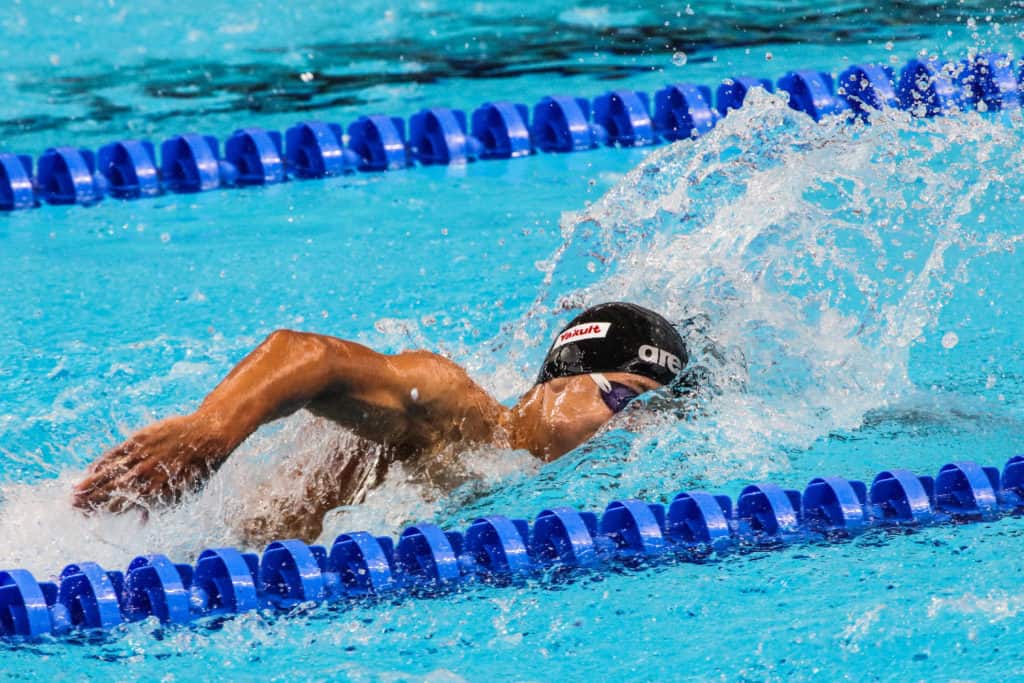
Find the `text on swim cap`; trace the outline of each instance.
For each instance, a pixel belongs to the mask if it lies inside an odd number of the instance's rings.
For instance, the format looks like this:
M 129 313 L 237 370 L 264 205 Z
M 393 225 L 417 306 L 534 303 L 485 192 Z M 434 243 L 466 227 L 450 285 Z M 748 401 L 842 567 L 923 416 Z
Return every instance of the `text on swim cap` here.
M 605 322 L 596 322 L 594 323 L 586 323 L 574 326 L 563 331 L 556 340 L 553 348 L 558 348 L 565 344 L 586 339 L 605 338 L 612 324 Z
M 638 357 L 643 361 L 663 366 L 673 373 L 680 373 L 682 366 L 680 359 L 675 355 L 662 349 L 648 345 L 641 345 L 638 351 Z

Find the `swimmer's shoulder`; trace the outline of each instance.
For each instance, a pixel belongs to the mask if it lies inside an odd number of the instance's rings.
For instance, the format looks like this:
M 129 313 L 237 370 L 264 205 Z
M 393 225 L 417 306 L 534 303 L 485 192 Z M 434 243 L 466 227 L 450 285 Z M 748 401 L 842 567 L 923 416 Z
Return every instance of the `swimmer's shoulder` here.
M 446 357 L 429 351 L 419 350 L 400 353 L 393 357 L 396 366 L 405 377 L 408 389 L 409 409 L 414 412 L 445 423 L 457 433 L 449 433 L 448 437 L 457 440 L 466 439 L 472 441 L 488 440 L 499 424 L 502 414 L 507 410 L 470 376 L 464 368 Z
M 479 395 L 490 396 L 469 374 L 464 368 L 445 356 L 427 350 L 413 350 L 402 352 L 391 357 L 393 366 L 411 392 L 415 389 L 418 400 L 429 400 L 452 399 L 457 401 L 469 398 L 478 398 Z

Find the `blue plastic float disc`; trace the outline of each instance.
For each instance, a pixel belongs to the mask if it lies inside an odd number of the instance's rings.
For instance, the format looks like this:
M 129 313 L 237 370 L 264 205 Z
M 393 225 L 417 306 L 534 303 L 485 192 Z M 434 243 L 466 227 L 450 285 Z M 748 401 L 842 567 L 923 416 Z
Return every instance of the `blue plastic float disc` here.
M 763 483 L 745 487 L 737 500 L 736 516 L 740 523 L 740 533 L 749 535 L 755 539 L 763 539 L 781 540 L 785 534 L 798 532 L 800 495 L 797 491 L 784 490 L 774 484 Z
M 482 150 L 481 143 L 468 134 L 465 113 L 459 110 L 438 107 L 422 110 L 410 118 L 410 144 L 415 159 L 424 165 L 465 163 L 476 159 Z
M 260 584 L 263 592 L 283 599 L 295 601 L 322 601 L 325 597 L 325 583 L 321 566 L 310 547 L 300 541 L 293 539 L 273 542 L 265 549 L 260 565 Z
M 815 121 L 819 121 L 826 116 L 839 114 L 846 111 L 849 107 L 845 100 L 835 97 L 832 78 L 828 73 L 808 70 L 789 72 L 779 80 L 779 90 L 787 92 L 790 96 L 789 103 L 791 108 L 806 113 Z
M 202 611 L 225 611 L 238 613 L 255 609 L 259 607 L 255 578 L 255 569 L 243 554 L 232 548 L 205 549 L 198 557 L 192 585 L 203 593 Z
M 488 572 L 497 573 L 515 573 L 530 570 L 533 565 L 527 549 L 528 526 L 524 520 L 511 520 L 503 516 L 496 515 L 474 520 L 467 530 L 465 536 L 466 551 L 472 555 L 477 566 Z
M 285 152 L 289 172 L 299 178 L 316 178 L 341 175 L 355 170 L 359 162 L 358 156 L 342 145 L 343 135 L 340 125 L 318 121 L 306 121 L 293 126 L 285 132 Z
M 542 511 L 534 522 L 531 540 L 531 551 L 537 561 L 550 563 L 556 561 L 569 566 L 587 566 L 596 562 L 598 558 L 594 540 L 597 531 L 596 516 L 591 513 L 581 513 L 569 507 L 559 507 Z
M 600 521 L 599 533 L 610 537 L 619 548 L 626 549 L 639 554 L 653 555 L 664 551 L 665 541 L 662 528 L 664 524 L 664 509 L 659 506 L 652 506 L 642 501 L 632 500 L 612 501 L 607 507 Z
M 110 194 L 115 197 L 125 199 L 132 199 L 145 196 L 157 196 L 161 191 L 159 175 L 157 170 L 155 150 L 152 143 L 146 140 L 124 140 L 100 147 L 97 158 L 97 169 L 107 179 Z
M 869 64 L 853 66 L 845 70 L 839 77 L 839 91 L 853 110 L 864 117 L 870 109 L 897 108 L 901 105 L 894 86 L 892 69 L 887 66 Z
M 669 140 L 685 139 L 705 134 L 713 128 L 721 115 L 711 106 L 712 98 L 710 87 L 681 83 L 667 87 L 655 93 L 655 127 L 658 135 Z
M 666 525 L 667 535 L 671 541 L 686 546 L 708 546 L 719 547 L 730 542 L 732 533 L 730 523 L 732 506 L 729 498 L 725 496 L 717 496 L 701 491 L 680 492 L 673 500 L 668 511 Z
M 130 619 L 140 619 L 152 615 L 164 622 L 181 624 L 186 623 L 191 619 L 189 586 L 183 579 L 179 567 L 162 555 L 149 555 L 135 558 L 128 567 L 125 584 L 125 616 Z
M 409 156 L 405 138 L 405 122 L 399 118 L 377 115 L 361 117 L 348 127 L 349 141 L 349 148 L 358 159 L 358 169 L 364 171 L 383 171 L 404 168 L 409 165 Z
M 657 141 L 651 116 L 649 98 L 646 93 L 626 90 L 616 90 L 597 97 L 594 101 L 594 123 L 602 127 L 607 132 L 607 144 L 626 147 L 650 145 Z
M 221 184 L 218 143 L 214 137 L 191 133 L 172 137 L 161 144 L 161 174 L 164 182 L 169 189 L 175 192 L 186 193 L 206 191 L 217 189 Z
M 528 123 L 528 110 L 526 105 L 503 102 L 486 103 L 474 111 L 471 118 L 472 134 L 482 145 L 481 159 L 507 159 L 531 155 L 533 149 Z
M 90 150 L 67 147 L 48 148 L 38 160 L 37 169 L 37 178 L 40 196 L 50 204 L 91 204 L 99 201 L 103 198 L 106 182 L 96 175 L 95 154 Z
M 925 523 L 931 520 L 934 514 L 931 501 L 933 482 L 930 478 L 919 477 L 906 470 L 896 469 L 878 473 L 871 486 L 869 499 L 874 511 L 874 516 L 884 521 L 907 524 Z
M 953 515 L 978 515 L 984 518 L 992 518 L 999 511 L 997 493 L 999 486 L 999 471 L 994 468 L 984 468 L 973 462 L 959 462 L 943 465 L 935 479 L 935 504 L 938 509 Z
M 1005 498 L 1008 505 L 1017 508 L 1024 506 L 1024 456 L 1018 455 L 1009 459 L 1005 465 L 1000 479 L 1001 495 Z
M 964 88 L 964 94 L 974 106 L 983 102 L 986 109 L 997 110 L 1008 110 L 1019 109 L 1021 105 L 1019 84 L 1014 71 L 1014 60 L 1004 54 L 988 53 L 976 57 L 970 62 L 959 80 Z
M 406 529 L 402 533 L 396 546 L 395 555 L 396 566 L 414 583 L 441 583 L 457 581 L 460 577 L 460 569 L 456 549 L 452 546 L 451 538 L 435 525 L 422 523 Z
M 9 211 L 36 207 L 37 203 L 32 180 L 32 159 L 26 155 L 0 154 L 0 210 Z
M 58 600 L 68 611 L 73 626 L 89 629 L 109 629 L 122 623 L 119 601 L 115 585 L 110 575 L 97 564 L 90 562 L 67 565 L 61 573 Z
M 598 130 L 590 124 L 590 105 L 585 99 L 562 96 L 546 96 L 534 108 L 531 132 L 535 146 L 545 152 L 570 152 L 592 149 L 602 142 L 603 129 Z
M 365 532 L 354 532 L 349 534 L 342 534 L 335 539 L 328 560 L 328 570 L 339 574 L 340 581 L 345 588 L 347 594 L 356 596 L 386 591 L 396 588 L 393 560 L 393 541 L 389 538 L 376 538 Z
M 225 143 L 225 159 L 238 170 L 238 183 L 242 185 L 259 185 L 283 182 L 286 178 L 282 152 L 282 137 L 278 131 L 267 131 L 261 128 L 253 127 L 235 131 Z
M 812 479 L 803 493 L 801 507 L 803 520 L 811 529 L 821 532 L 843 531 L 855 534 L 869 523 L 867 511 L 866 487 L 863 482 L 846 480 L 840 477 L 826 477 Z
M 0 572 L 0 635 L 33 638 L 50 633 L 53 627 L 47 602 L 40 586 L 28 571 L 19 569 Z
M 959 110 L 961 92 L 947 68 L 930 61 L 912 60 L 902 70 L 897 91 L 901 107 L 917 117 L 931 117 Z
M 727 80 L 720 84 L 716 93 L 717 109 L 722 116 L 726 116 L 729 110 L 742 108 L 749 90 L 759 86 L 768 92 L 773 92 L 773 86 L 770 80 L 761 78 L 741 77 L 736 77 Z

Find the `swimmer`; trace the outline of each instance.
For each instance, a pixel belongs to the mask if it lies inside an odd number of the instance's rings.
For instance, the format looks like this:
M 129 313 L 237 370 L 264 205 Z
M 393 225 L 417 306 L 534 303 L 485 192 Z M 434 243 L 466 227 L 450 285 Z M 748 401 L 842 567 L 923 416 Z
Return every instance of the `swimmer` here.
M 391 461 L 409 462 L 440 451 L 486 445 L 525 450 L 544 461 L 554 460 L 591 438 L 599 428 L 637 396 L 674 382 L 688 363 L 687 349 L 678 331 L 661 315 L 637 305 L 617 302 L 594 306 L 575 317 L 554 339 L 534 385 L 511 408 L 500 404 L 453 362 L 429 351 L 409 351 L 385 356 L 359 344 L 330 336 L 286 330 L 276 331 L 245 357 L 190 415 L 169 417 L 144 428 L 94 462 L 74 490 L 74 505 L 87 510 L 102 509 L 116 512 L 176 501 L 186 491 L 198 489 L 254 431 L 264 424 L 303 409 L 343 426 L 385 455 L 380 459 L 347 452 L 322 460 L 324 471 L 302 498 L 301 509 L 277 510 L 276 519 L 249 529 L 249 539 L 294 536 L 310 541 L 319 535 L 324 514 L 337 506 L 359 503 Z

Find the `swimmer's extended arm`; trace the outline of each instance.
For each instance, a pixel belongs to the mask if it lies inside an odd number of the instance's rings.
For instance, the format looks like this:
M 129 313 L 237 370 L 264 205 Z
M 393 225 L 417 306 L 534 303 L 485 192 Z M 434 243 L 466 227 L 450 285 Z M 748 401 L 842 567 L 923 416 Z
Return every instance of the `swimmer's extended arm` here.
M 412 351 L 387 357 L 359 344 L 327 336 L 283 330 L 274 333 L 240 362 L 191 415 L 170 418 L 146 427 L 93 463 L 84 479 L 75 487 L 75 505 L 86 508 L 104 507 L 116 511 L 154 501 L 169 501 L 208 478 L 249 435 L 263 424 L 305 407 L 346 427 L 365 438 L 408 450 L 422 449 L 448 437 L 447 430 L 458 430 L 458 438 L 482 438 L 498 405 L 456 365 L 433 353 Z

